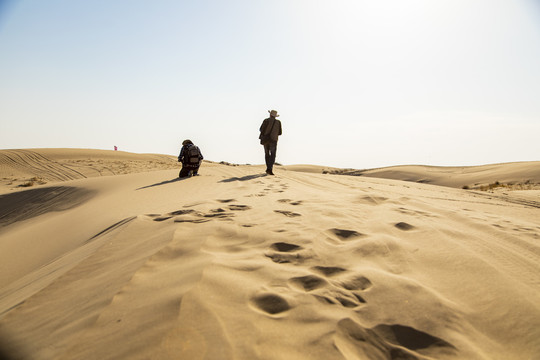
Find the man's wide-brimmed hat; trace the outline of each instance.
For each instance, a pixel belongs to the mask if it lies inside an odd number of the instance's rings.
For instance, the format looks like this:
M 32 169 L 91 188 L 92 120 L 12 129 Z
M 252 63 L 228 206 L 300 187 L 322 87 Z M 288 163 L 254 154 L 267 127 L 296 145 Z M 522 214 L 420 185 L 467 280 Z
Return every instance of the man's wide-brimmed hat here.
M 275 110 L 268 110 L 268 112 L 269 112 L 271 116 L 276 117 L 278 117 L 279 116 L 277 111 Z

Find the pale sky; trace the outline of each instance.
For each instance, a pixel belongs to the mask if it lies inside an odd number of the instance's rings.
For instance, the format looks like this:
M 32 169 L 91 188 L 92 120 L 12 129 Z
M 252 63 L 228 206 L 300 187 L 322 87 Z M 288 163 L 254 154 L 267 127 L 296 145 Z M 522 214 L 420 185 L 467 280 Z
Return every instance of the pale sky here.
M 403 164 L 450 165 L 471 165 L 540 159 L 540 1 L 534 0 L 119 0 L 76 1 L 72 0 L 0 0 L 0 148 L 73 148 L 118 149 L 133 152 L 178 155 L 182 140 L 189 138 L 202 149 L 205 159 L 237 163 L 264 164 L 264 153 L 258 141 L 258 129 L 271 108 L 278 110 L 284 129 L 278 145 L 277 161 L 283 164 L 311 164 L 361 169 Z

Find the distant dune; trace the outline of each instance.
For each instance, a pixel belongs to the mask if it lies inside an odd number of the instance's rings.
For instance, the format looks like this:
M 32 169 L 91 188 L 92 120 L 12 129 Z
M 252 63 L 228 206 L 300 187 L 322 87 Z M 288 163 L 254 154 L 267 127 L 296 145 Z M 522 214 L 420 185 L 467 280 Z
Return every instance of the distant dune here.
M 175 156 L 77 149 L 0 150 L 0 353 L 23 359 L 505 359 L 536 359 L 540 351 L 540 162 L 517 163 L 455 168 L 404 166 L 361 171 L 303 165 L 276 167 L 276 176 L 264 176 L 264 166 L 203 163 L 198 177 L 179 180 Z
M 58 181 L 72 180 L 100 176 L 115 175 L 176 168 L 178 167 L 177 159 L 173 156 L 152 154 L 137 154 L 119 151 L 84 149 L 28 149 L 18 150 L 0 150 L 0 191 L 5 191 L 6 187 L 28 187 Z
M 540 161 L 535 162 L 522 162 L 463 167 L 441 167 L 416 165 L 387 167 L 383 168 L 366 170 L 334 170 L 334 173 L 408 181 L 460 188 L 478 189 L 497 182 L 515 188 L 534 189 L 532 188 L 540 189 Z

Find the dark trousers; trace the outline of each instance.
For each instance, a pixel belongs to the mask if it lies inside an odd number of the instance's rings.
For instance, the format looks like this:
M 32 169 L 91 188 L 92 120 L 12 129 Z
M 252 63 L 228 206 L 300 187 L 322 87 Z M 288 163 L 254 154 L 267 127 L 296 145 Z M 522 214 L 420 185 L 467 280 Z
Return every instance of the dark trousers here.
M 179 177 L 182 178 L 190 176 L 189 172 L 191 171 L 193 173 L 190 175 L 197 175 L 199 168 L 199 167 L 194 168 L 190 168 L 183 166 L 181 170 L 180 169 Z
M 265 156 L 265 160 L 267 168 L 267 172 L 268 171 L 272 172 L 274 163 L 275 163 L 277 147 L 277 142 L 272 142 L 264 145 Z

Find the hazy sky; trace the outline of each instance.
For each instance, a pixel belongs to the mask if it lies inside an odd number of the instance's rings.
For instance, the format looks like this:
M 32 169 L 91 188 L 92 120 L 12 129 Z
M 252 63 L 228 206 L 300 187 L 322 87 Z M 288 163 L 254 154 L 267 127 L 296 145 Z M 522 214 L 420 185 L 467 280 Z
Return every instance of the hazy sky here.
M 71 0 L 0 0 L 0 148 L 70 147 L 125 150 L 131 152 L 177 154 L 183 139 L 189 138 L 199 145 L 208 160 L 264 164 L 264 154 L 258 140 L 258 129 L 270 108 L 279 111 L 284 132 L 278 144 L 277 161 L 284 164 L 313 164 L 357 168 L 368 168 L 401 164 L 470 165 L 512 161 L 540 160 L 540 0 L 529 0 L 116 0 L 75 1 Z

